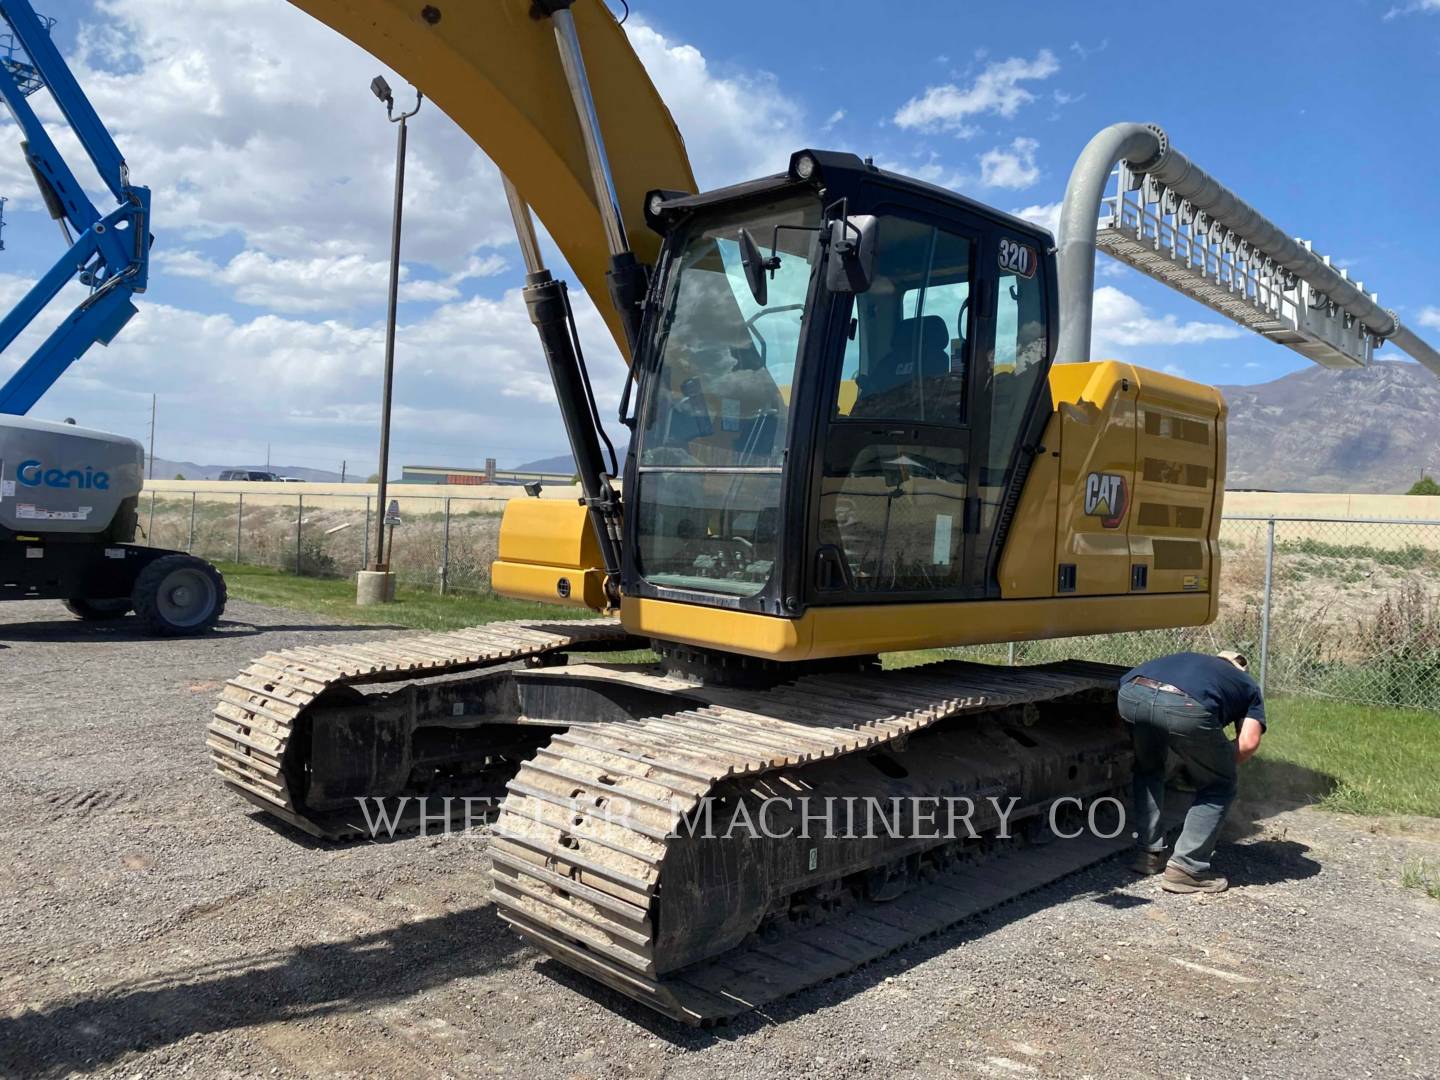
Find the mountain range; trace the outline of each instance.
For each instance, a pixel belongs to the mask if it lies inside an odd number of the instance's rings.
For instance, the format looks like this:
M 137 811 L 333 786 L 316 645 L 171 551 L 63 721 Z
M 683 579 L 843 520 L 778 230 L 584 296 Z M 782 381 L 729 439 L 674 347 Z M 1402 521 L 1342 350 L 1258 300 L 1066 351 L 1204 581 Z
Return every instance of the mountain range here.
M 1424 472 L 1433 476 L 1440 467 L 1440 378 L 1414 362 L 1385 361 L 1362 369 L 1332 370 L 1313 366 L 1264 384 L 1220 387 L 1229 405 L 1227 487 L 1231 489 L 1364 493 L 1404 493 Z

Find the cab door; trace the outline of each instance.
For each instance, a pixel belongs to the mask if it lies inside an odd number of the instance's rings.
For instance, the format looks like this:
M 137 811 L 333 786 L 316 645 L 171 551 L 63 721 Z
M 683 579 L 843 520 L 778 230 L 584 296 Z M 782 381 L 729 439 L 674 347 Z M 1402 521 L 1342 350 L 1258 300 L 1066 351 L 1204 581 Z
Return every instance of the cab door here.
M 880 216 L 872 286 L 840 312 L 839 331 L 846 339 L 842 362 L 831 378 L 824 422 L 820 425 L 812 492 L 813 571 L 807 596 L 812 604 L 857 603 L 964 597 L 983 594 L 974 540 L 981 510 L 975 416 L 986 411 L 974 358 L 990 354 L 993 328 L 986 301 L 986 282 L 994 279 L 976 261 L 984 232 L 956 227 L 956 222 L 908 212 Z

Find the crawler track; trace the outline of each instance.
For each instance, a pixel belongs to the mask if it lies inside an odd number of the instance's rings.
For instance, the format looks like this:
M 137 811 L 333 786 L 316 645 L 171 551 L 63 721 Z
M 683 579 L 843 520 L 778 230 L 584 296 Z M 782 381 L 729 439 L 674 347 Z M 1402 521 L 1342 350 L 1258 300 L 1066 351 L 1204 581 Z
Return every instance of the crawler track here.
M 1123 843 L 1088 839 L 1029 846 L 1043 813 L 1056 798 L 1110 793 L 1128 776 L 1128 747 L 1112 708 L 1120 668 L 1076 662 L 1029 668 L 997 668 L 954 661 L 894 672 L 815 673 L 766 690 L 697 684 L 650 669 L 592 663 L 521 672 L 513 662 L 637 644 L 613 621 L 512 623 L 388 642 L 288 650 L 263 656 L 225 686 L 206 737 L 216 772 L 231 788 L 268 813 L 323 839 L 352 839 L 372 835 L 354 808 L 358 796 L 432 791 L 434 761 L 453 768 L 464 794 L 504 794 L 491 849 L 495 902 L 512 927 L 561 962 L 683 1023 L 714 1024 L 838 975 L 1104 858 Z M 1014 823 L 981 812 L 978 830 L 961 839 L 898 831 L 893 835 L 754 838 L 696 835 L 697 819 L 715 807 L 752 812 L 797 793 L 818 799 L 993 801 L 1013 799 Z M 381 684 L 398 684 L 399 691 L 357 692 Z
M 510 781 L 491 848 L 497 904 L 504 919 L 553 957 L 666 1015 L 690 1024 L 713 1024 L 868 963 L 908 943 L 1105 858 L 1124 843 L 1090 839 L 998 848 L 985 839 L 961 845 L 899 843 L 854 854 L 840 844 L 788 845 L 768 840 L 728 851 L 719 839 L 684 841 L 681 836 L 706 798 L 727 805 L 785 791 L 955 795 L 1002 792 L 1024 797 L 1032 820 L 1059 794 L 1096 795 L 1113 791 L 1128 772 L 1128 755 L 1114 723 L 1014 727 L 1010 722 L 1065 701 L 1110 701 L 1121 669 L 1074 662 L 1020 670 L 951 662 L 886 674 L 811 676 L 763 693 L 706 689 L 710 704 L 635 721 L 592 725 L 556 736 Z M 881 858 L 917 876 L 897 897 L 881 903 L 856 883 L 879 870 Z M 884 757 L 891 776 L 903 776 L 906 747 L 931 764 L 931 775 L 887 782 L 864 764 L 866 755 Z M 751 921 L 729 913 L 750 904 Z
M 570 649 L 597 648 L 626 642 L 627 636 L 617 622 L 605 619 L 497 623 L 448 633 L 365 644 L 330 645 L 285 650 L 264 655 L 227 683 L 215 708 L 206 739 L 215 773 L 230 787 L 267 812 L 314 835 L 339 840 L 352 832 L 345 823 L 334 824 L 306 811 L 300 794 L 292 789 L 303 763 L 294 761 L 292 739 L 307 711 L 328 693 L 343 687 L 355 688 L 479 670 Z

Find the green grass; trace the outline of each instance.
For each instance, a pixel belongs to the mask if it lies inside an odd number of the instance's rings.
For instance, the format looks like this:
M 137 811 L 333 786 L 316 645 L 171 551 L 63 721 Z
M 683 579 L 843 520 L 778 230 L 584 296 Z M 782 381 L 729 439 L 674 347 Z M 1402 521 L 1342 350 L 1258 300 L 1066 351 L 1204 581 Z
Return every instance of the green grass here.
M 1414 710 L 1384 708 L 1289 696 L 1272 699 L 1267 705 L 1270 724 L 1256 759 L 1242 770 L 1242 786 L 1259 798 L 1314 798 L 1321 808 L 1338 812 L 1370 815 L 1405 814 L 1440 816 L 1440 715 Z
M 1440 900 L 1440 866 L 1436 866 L 1424 858 L 1406 860 L 1402 866 L 1400 881 L 1402 887 L 1420 890 L 1433 899 Z
M 1346 560 L 1369 559 L 1379 564 L 1408 569 L 1434 565 L 1437 558 L 1435 551 L 1419 545 L 1408 545 L 1397 550 L 1364 545 L 1340 544 L 1306 538 L 1294 541 L 1282 541 L 1276 544 L 1276 551 L 1282 554 L 1299 554 Z
M 356 586 L 353 578 L 331 579 L 300 577 L 275 568 L 219 563 L 232 598 L 331 616 L 338 622 L 380 624 L 427 630 L 450 630 L 498 620 L 577 618 L 587 617 L 586 610 L 512 600 L 491 594 L 454 594 L 443 596 L 434 591 L 399 585 L 395 603 L 360 608 L 355 602 Z

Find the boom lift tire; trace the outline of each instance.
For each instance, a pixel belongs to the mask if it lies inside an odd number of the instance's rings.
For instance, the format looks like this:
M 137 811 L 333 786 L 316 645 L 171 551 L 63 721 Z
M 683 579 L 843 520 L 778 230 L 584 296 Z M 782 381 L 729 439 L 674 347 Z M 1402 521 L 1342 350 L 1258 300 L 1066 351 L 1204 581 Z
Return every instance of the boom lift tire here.
M 223 578 L 213 566 L 204 560 L 187 554 L 172 554 L 156 560 L 145 567 L 137 577 L 131 598 L 135 613 L 148 632 L 161 636 L 179 636 L 198 633 L 213 627 L 223 613 L 227 600 L 227 591 Z
M 108 621 L 120 618 L 127 614 L 132 608 L 132 601 L 129 597 L 101 598 L 74 597 L 64 601 L 64 605 L 71 614 L 84 621 Z

